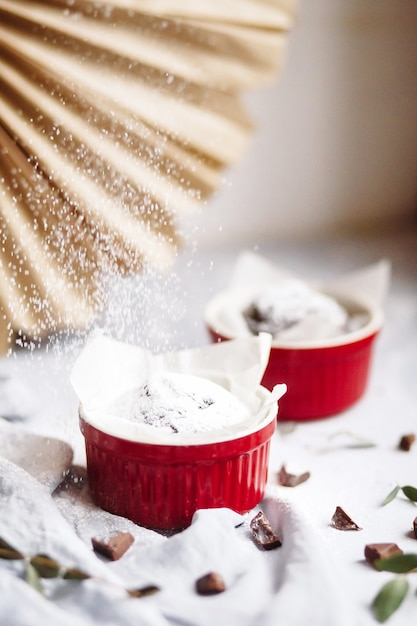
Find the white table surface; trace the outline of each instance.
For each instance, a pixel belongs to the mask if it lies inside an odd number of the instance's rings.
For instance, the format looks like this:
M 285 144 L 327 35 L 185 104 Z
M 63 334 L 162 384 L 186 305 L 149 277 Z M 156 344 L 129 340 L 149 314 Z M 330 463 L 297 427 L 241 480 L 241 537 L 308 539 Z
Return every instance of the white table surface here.
M 417 542 L 411 531 L 417 508 L 401 494 L 389 505 L 381 506 L 382 501 L 395 485 L 417 485 L 417 442 L 408 453 L 397 449 L 402 434 L 417 432 L 417 229 L 407 226 L 384 230 L 378 233 L 354 234 L 319 241 L 267 244 L 256 247 L 260 254 L 303 277 L 324 280 L 346 273 L 383 258 L 391 259 L 393 269 L 391 286 L 386 303 L 385 325 L 375 347 L 370 380 L 365 396 L 352 408 L 335 417 L 307 423 L 280 424 L 272 442 L 268 494 L 284 501 L 301 513 L 329 560 L 331 574 L 345 601 L 344 614 L 331 624 L 377 624 L 370 609 L 371 601 L 384 582 L 394 578 L 393 574 L 377 572 L 364 562 L 363 551 L 367 543 L 395 542 L 406 552 L 417 553 Z M 183 252 L 172 274 L 160 280 L 142 277 L 114 288 L 114 301 L 100 323 L 119 338 L 143 344 L 158 351 L 201 345 L 209 341 L 202 319 L 203 307 L 209 296 L 227 286 L 239 249 L 220 249 L 213 252 Z M 47 350 L 23 351 L 0 362 L 0 412 L 21 416 L 15 425 L 30 432 L 61 438 L 70 443 L 75 452 L 75 463 L 84 463 L 83 441 L 78 429 L 76 399 L 68 383 L 69 369 L 83 342 L 74 342 Z M 313 619 L 319 605 L 329 603 L 325 575 L 320 586 L 321 569 L 311 572 L 306 554 L 306 569 L 315 579 L 315 589 L 319 590 L 315 607 L 304 583 L 298 589 L 295 578 L 295 597 L 299 597 L 302 609 L 282 623 L 286 626 L 320 623 Z M 409 594 L 401 607 L 388 621 L 393 626 L 412 622 L 417 612 L 417 577 L 411 573 Z M 311 472 L 310 480 L 293 489 L 276 486 L 275 475 L 283 462 L 290 473 Z M 330 522 L 336 506 L 341 506 L 363 528 L 359 531 L 342 532 L 331 527 Z M 238 607 L 228 606 L 228 624 L 241 623 Z M 373 442 L 374 447 L 351 447 L 359 441 Z M 165 616 L 167 624 L 187 623 L 177 618 L 171 620 Z M 210 622 L 193 618 L 195 624 Z M 35 611 L 32 624 L 37 624 Z

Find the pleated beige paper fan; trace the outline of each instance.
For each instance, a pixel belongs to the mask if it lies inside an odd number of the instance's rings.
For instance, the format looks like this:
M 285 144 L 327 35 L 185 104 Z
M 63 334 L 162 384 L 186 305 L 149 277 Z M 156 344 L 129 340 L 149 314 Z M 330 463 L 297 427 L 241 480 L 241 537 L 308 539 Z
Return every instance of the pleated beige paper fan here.
M 178 242 L 174 216 L 195 208 L 219 186 L 222 172 L 242 155 L 253 126 L 240 100 L 242 92 L 272 80 L 279 70 L 294 12 L 294 0 L 27 0 L 0 0 L 0 313 L 4 340 L 15 331 L 35 340 L 68 327 L 84 328 L 102 304 L 101 277 L 116 272 L 127 274 L 140 271 L 144 264 L 169 268 Z

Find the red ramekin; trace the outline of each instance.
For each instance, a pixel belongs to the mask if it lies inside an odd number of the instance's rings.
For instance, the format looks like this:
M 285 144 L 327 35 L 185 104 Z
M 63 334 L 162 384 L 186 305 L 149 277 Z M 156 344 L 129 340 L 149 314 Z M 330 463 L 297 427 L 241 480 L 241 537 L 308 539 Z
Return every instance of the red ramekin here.
M 294 342 L 281 342 L 273 340 L 268 364 L 261 384 L 270 389 L 278 383 L 286 383 L 287 391 L 279 403 L 279 421 L 306 421 L 329 417 L 340 413 L 356 403 L 364 394 L 369 378 L 374 342 L 382 327 L 382 312 L 359 301 L 344 303 L 349 310 L 363 312 L 367 318 L 366 323 L 358 329 L 335 338 Z M 237 338 L 231 332 L 225 333 L 216 321 L 219 310 L 226 305 L 233 294 L 232 289 L 218 294 L 208 304 L 205 311 L 205 321 L 212 340 L 215 342 Z M 250 303 L 250 295 L 246 295 L 246 303 Z M 242 310 L 247 306 L 242 304 Z
M 268 473 L 270 441 L 276 427 L 277 402 L 273 402 L 267 416 L 257 427 L 234 439 L 194 445 L 175 445 L 153 444 L 121 438 L 101 430 L 88 422 L 88 418 L 80 408 L 80 427 L 85 439 L 89 487 L 93 500 L 98 506 L 112 513 L 126 517 L 140 525 L 157 530 L 179 530 L 188 526 L 196 510 L 204 508 L 228 507 L 239 513 L 247 512 L 257 505 L 263 496 Z M 259 387 L 264 397 L 269 397 L 269 390 Z

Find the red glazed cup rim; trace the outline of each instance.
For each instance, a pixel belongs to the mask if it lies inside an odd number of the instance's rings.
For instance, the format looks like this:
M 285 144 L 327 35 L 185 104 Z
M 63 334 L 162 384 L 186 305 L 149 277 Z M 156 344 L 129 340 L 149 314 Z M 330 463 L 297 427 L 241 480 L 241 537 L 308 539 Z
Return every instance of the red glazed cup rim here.
M 157 441 L 153 442 L 141 440 L 134 432 L 134 422 L 129 432 L 125 430 L 121 436 L 117 429 L 117 425 L 112 424 L 110 420 L 105 417 L 104 419 L 97 418 L 97 411 L 94 416 L 88 415 L 81 403 L 79 409 L 79 414 L 81 427 L 86 426 L 85 431 L 90 426 L 99 433 L 103 433 L 116 440 L 131 442 L 134 444 L 140 444 L 154 448 L 202 448 L 216 444 L 229 443 L 235 441 L 242 440 L 255 434 L 263 430 L 271 424 L 275 424 L 278 411 L 278 402 L 273 400 L 271 391 L 263 386 L 258 385 L 256 392 L 262 403 L 263 411 L 267 413 L 251 427 L 247 427 L 239 431 L 232 433 L 228 432 L 221 437 L 216 430 L 216 434 L 212 439 L 206 436 L 198 443 L 198 434 L 196 435 L 197 443 L 191 443 L 189 439 L 176 442 Z
M 322 290 L 328 295 L 333 297 L 351 312 L 359 312 L 367 315 L 367 320 L 364 325 L 359 328 L 341 335 L 337 337 L 296 341 L 292 340 L 272 340 L 271 349 L 289 349 L 293 350 L 302 349 L 316 349 L 336 347 L 355 343 L 375 334 L 382 329 L 383 321 L 383 313 L 381 309 L 364 302 L 359 299 L 343 298 L 338 294 L 334 294 L 329 290 Z M 218 293 L 207 302 L 204 312 L 204 318 L 207 328 L 218 336 L 227 339 L 235 339 L 243 335 L 239 331 L 235 331 L 221 317 L 222 311 L 233 310 L 238 315 L 250 304 L 262 288 L 258 286 L 246 286 L 227 289 Z
M 272 437 L 276 429 L 276 416 L 252 433 L 239 436 L 234 439 L 219 442 L 189 445 L 177 445 L 153 444 L 125 439 L 107 434 L 91 425 L 80 416 L 80 429 L 86 441 L 106 451 L 117 455 L 126 459 L 131 458 L 136 459 L 140 457 L 142 463 L 156 463 L 160 465 L 166 465 L 182 463 L 187 463 L 193 465 L 204 462 L 212 462 L 216 459 L 230 459 L 247 453 L 263 444 Z

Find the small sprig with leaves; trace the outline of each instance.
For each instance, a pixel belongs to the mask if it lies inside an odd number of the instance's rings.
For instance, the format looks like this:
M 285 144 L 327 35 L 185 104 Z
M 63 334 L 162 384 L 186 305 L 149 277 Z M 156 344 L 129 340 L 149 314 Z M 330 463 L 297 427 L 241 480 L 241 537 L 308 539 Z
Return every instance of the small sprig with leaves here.
M 378 622 L 383 623 L 400 607 L 409 590 L 409 583 L 405 576 L 399 576 L 394 579 L 386 583 L 380 590 L 374 599 L 372 605 L 373 612 Z
M 409 500 L 413 502 L 417 502 L 417 488 L 409 485 L 402 486 L 396 485 L 385 498 L 382 503 L 382 507 L 386 505 L 394 500 L 401 491 Z
M 26 555 L 12 546 L 0 537 L 0 559 L 7 560 L 18 560 L 24 562 L 24 578 L 29 585 L 40 593 L 43 593 L 43 588 L 41 583 L 41 579 L 48 579 L 59 578 L 70 581 L 81 581 L 92 578 L 91 575 L 77 568 L 71 567 L 64 567 L 56 560 L 45 554 L 40 553 L 30 556 Z M 152 594 L 160 590 L 156 585 L 149 585 L 139 589 L 126 589 L 127 594 L 131 597 L 141 597 Z
M 406 575 L 417 571 L 417 554 L 411 553 L 406 554 L 402 553 L 398 553 L 384 559 L 376 560 L 374 563 L 375 568 L 380 571 L 386 571 L 398 574 L 398 576 L 384 585 L 373 600 L 372 606 L 376 619 L 381 623 L 386 621 L 401 605 L 409 590 L 410 586 Z
M 0 559 L 7 560 L 19 560 L 24 561 L 24 576 L 29 585 L 38 591 L 42 592 L 41 579 L 61 578 L 68 580 L 84 580 L 90 578 L 90 575 L 76 568 L 66 568 L 59 564 L 59 562 L 45 554 L 38 554 L 31 556 L 26 555 L 12 546 L 0 537 Z
M 417 571 L 417 554 L 411 553 L 405 554 L 400 551 L 386 558 L 377 560 L 372 563 L 377 570 L 396 573 L 397 577 L 383 585 L 373 601 L 372 606 L 376 619 L 381 623 L 386 621 L 401 605 L 408 593 L 410 586 L 407 575 Z M 382 502 L 382 507 L 393 501 L 397 496 L 401 492 L 410 502 L 417 503 L 417 488 L 410 485 L 401 486 L 397 484 L 389 493 Z

